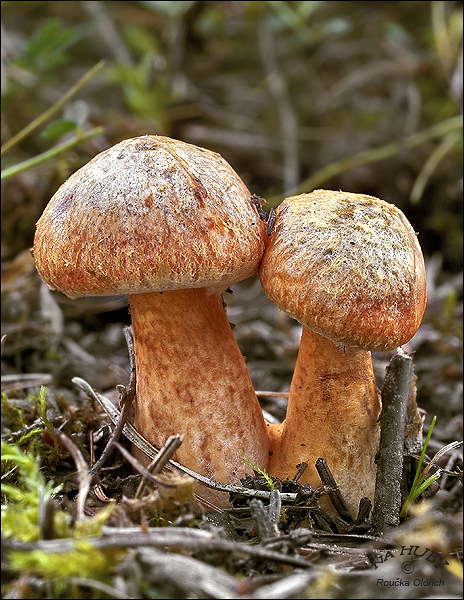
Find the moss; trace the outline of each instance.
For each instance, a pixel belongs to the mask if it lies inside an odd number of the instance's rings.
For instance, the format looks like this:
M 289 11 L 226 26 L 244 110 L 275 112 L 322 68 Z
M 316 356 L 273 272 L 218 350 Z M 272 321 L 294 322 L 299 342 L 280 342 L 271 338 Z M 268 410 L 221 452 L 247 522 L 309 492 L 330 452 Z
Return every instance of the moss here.
M 75 549 L 62 553 L 51 553 L 39 550 L 27 551 L 28 552 L 16 551 L 12 552 L 10 558 L 11 567 L 18 571 L 32 574 L 54 580 L 64 580 L 73 577 L 102 577 L 109 573 L 122 559 L 125 553 L 121 550 L 101 550 L 97 549 L 87 542 L 83 541 L 76 541 Z

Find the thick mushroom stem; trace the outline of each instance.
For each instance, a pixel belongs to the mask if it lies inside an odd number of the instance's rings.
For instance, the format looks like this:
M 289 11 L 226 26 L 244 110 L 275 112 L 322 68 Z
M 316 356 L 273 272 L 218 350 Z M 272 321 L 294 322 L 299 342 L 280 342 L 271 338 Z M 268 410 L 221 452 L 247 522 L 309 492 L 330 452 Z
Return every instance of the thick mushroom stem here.
M 173 459 L 194 471 L 222 483 L 239 483 L 240 478 L 253 471 L 241 459 L 246 456 L 254 465 L 266 469 L 268 461 L 268 443 L 265 422 L 244 360 L 224 311 L 221 296 L 204 288 L 131 295 L 129 299 L 133 329 L 136 372 L 135 424 L 138 431 L 153 445 L 160 447 L 171 434 L 182 434 L 183 442 Z M 200 496 L 218 505 L 226 505 L 229 496 L 202 486 L 197 489 Z
M 365 496 L 373 501 L 376 473 L 375 457 L 378 449 L 380 430 L 378 421 L 381 409 L 380 396 L 376 386 L 370 352 L 341 346 L 303 326 L 301 343 L 291 384 L 286 418 L 281 425 L 268 425 L 271 455 L 269 466 L 270 474 L 281 478 L 290 477 L 297 471 L 296 465 L 304 461 L 309 464 L 300 481 L 316 488 L 322 484 L 314 465 L 319 457 L 325 459 L 343 495 L 352 516 L 356 517 L 360 499 Z M 322 505 L 333 512 L 328 499 Z

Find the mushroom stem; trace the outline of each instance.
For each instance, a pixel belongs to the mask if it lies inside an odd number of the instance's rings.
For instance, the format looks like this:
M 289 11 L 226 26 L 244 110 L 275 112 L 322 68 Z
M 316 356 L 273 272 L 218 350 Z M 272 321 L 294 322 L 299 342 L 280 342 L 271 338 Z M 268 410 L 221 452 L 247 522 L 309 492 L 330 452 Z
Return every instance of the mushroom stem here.
M 271 455 L 269 469 L 271 475 L 285 478 L 297 470 L 296 465 L 304 461 L 309 464 L 299 481 L 317 488 L 321 483 L 315 467 L 317 458 L 325 459 L 354 518 L 356 517 L 360 499 L 365 496 L 373 501 L 376 472 L 375 458 L 378 448 L 380 431 L 378 420 L 381 408 L 380 397 L 375 381 L 370 352 L 339 345 L 303 326 L 301 343 L 291 384 L 286 418 L 281 425 L 268 425 Z M 334 510 L 327 498 L 324 507 Z
M 224 311 L 221 296 L 204 288 L 136 294 L 129 297 L 134 337 L 136 372 L 135 424 L 138 431 L 152 444 L 160 448 L 169 435 L 180 434 L 184 441 L 174 457 L 176 461 L 201 474 L 222 483 L 239 483 L 240 478 L 251 472 L 242 459 L 246 457 L 255 465 L 266 470 L 268 461 L 268 445 L 265 421 L 244 360 Z M 202 487 L 198 494 L 219 505 L 227 504 L 227 495 Z

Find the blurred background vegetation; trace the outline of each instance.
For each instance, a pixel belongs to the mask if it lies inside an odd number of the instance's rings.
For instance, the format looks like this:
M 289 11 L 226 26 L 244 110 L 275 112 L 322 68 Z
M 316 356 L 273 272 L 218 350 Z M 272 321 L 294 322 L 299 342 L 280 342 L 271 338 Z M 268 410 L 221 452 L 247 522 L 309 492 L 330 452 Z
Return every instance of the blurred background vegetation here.
M 284 196 L 321 187 L 375 195 L 402 208 L 418 233 L 428 268 L 429 304 L 418 343 L 428 344 L 431 352 L 453 357 L 439 367 L 455 383 L 459 380 L 462 343 L 462 2 L 446 1 L 251 1 L 178 1 L 13 1 L 2 2 L 2 307 L 4 332 L 9 334 L 4 353 L 6 373 L 48 368 L 30 357 L 44 345 L 40 319 L 48 319 L 52 332 L 60 329 L 59 318 L 52 319 L 42 297 L 41 314 L 31 322 L 38 302 L 38 280 L 30 254 L 36 221 L 60 184 L 94 155 L 125 138 L 146 134 L 163 134 L 217 151 L 234 167 L 252 191 L 276 206 Z M 96 72 L 65 102 L 67 92 L 94 68 Z M 39 125 L 17 140 L 15 136 L 39 118 Z M 246 352 L 250 362 L 260 346 L 255 342 Z M 59 302 L 69 317 L 70 303 L 60 296 Z M 434 374 L 429 383 L 431 395 L 438 389 Z M 58 102 L 63 105 L 47 118 L 47 111 Z M 43 152 L 51 152 L 51 159 L 37 162 Z M 34 166 L 15 168 L 31 158 Z M 446 385 L 437 404 L 450 394 Z M 67 333 L 82 344 L 77 330 Z M 427 386 L 428 363 L 421 385 Z
M 462 111 L 462 2 L 390 2 L 236 1 L 26 2 L 2 2 L 2 144 L 49 108 L 94 65 L 104 59 L 105 67 L 47 123 L 4 154 L 4 168 L 40 153 L 73 134 L 58 128 L 43 135 L 51 121 L 64 119 L 84 131 L 98 125 L 104 128 L 102 135 L 33 170 L 4 182 L 2 210 L 2 259 L 10 259 L 32 244 L 35 222 L 61 181 L 96 154 L 121 139 L 148 133 L 167 135 L 220 152 L 233 166 L 253 191 L 275 204 L 286 194 L 323 187 L 375 195 L 399 206 L 413 223 L 426 255 L 440 254 L 447 271 L 460 272 L 462 259 L 462 143 L 459 121 L 448 121 Z M 407 142 L 437 125 L 436 135 Z

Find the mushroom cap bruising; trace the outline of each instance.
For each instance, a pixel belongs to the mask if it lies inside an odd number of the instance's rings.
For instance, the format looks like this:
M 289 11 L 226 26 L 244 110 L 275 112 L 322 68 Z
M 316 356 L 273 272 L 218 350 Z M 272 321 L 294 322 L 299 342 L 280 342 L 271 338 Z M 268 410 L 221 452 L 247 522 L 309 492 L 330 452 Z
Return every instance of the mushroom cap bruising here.
M 211 287 L 220 293 L 232 284 L 256 273 L 264 248 L 263 225 L 252 202 L 249 190 L 228 163 L 218 154 L 196 146 L 161 136 L 147 135 L 125 140 L 98 155 L 69 178 L 53 196 L 37 224 L 33 250 L 37 270 L 46 284 L 70 297 L 128 294 L 189 288 Z
M 374 351 L 394 349 L 410 340 L 418 330 L 426 305 L 426 286 L 424 260 L 415 232 L 403 213 L 395 206 L 371 196 L 335 191 L 317 190 L 313 192 L 285 199 L 277 208 L 274 228 L 268 242 L 259 272 L 259 276 L 265 292 L 277 306 L 309 328 L 339 344 Z

